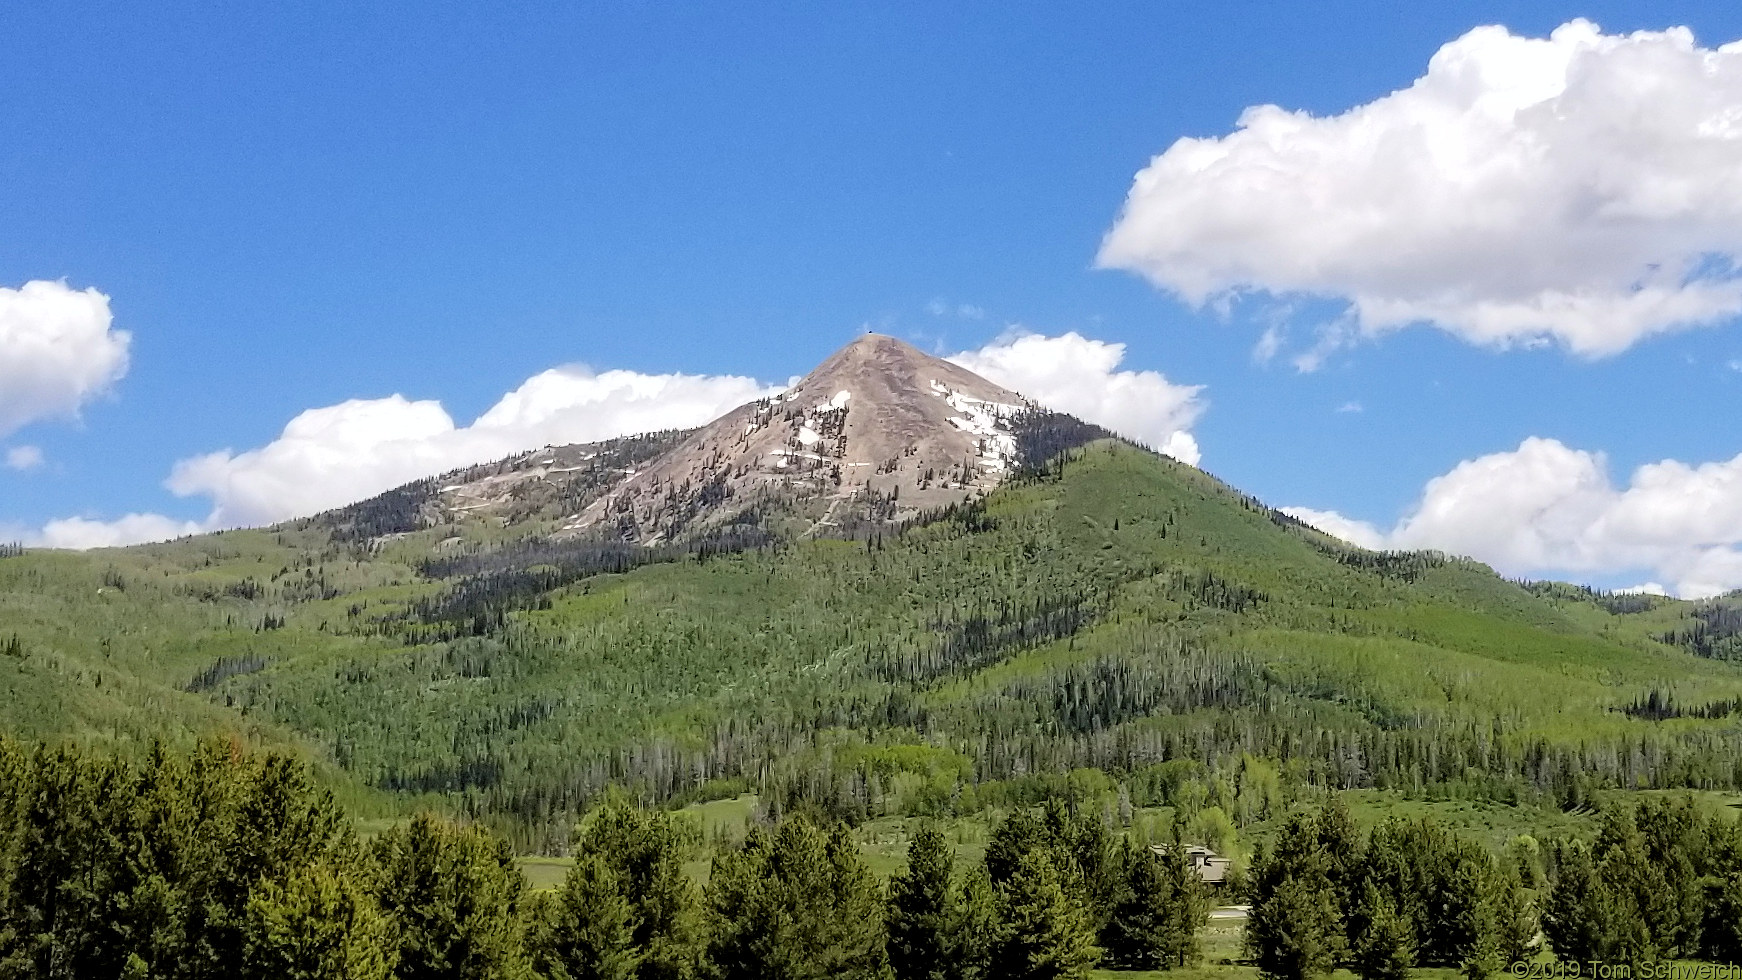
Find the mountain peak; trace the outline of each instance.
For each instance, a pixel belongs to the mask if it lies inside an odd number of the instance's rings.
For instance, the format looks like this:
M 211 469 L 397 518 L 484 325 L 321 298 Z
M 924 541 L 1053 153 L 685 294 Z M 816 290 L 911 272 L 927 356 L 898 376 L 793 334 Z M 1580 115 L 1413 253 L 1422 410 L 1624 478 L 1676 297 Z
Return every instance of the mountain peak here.
M 867 332 L 855 338 L 825 359 L 805 377 L 805 381 L 831 376 L 843 371 L 857 372 L 910 374 L 927 370 L 928 365 L 948 363 L 925 353 L 907 342 L 891 336 Z
M 837 355 L 855 350 L 872 349 L 877 347 L 891 344 L 910 350 L 918 350 L 905 342 L 891 336 L 868 330 L 864 333 L 859 335 L 838 350 Z
M 567 532 L 601 527 L 633 540 L 656 541 L 773 502 L 804 517 L 813 532 L 839 525 L 850 516 L 895 521 L 987 491 L 1001 482 L 1015 462 L 1016 446 L 1009 420 L 1030 405 L 1019 395 L 894 337 L 867 332 L 846 344 L 785 392 L 741 407 L 700 429 L 566 522 Z
M 701 428 L 545 449 L 452 473 L 408 490 L 410 497 L 359 504 L 345 518 L 358 528 L 405 524 L 413 503 L 420 522 L 435 523 L 487 516 L 507 524 L 556 519 L 559 536 L 589 535 L 649 544 L 731 523 L 762 524 L 765 531 L 816 535 L 894 523 L 989 492 L 1019 465 L 1016 422 L 1036 406 L 1022 396 L 892 336 L 868 333 L 856 337 L 783 392 L 739 407 Z
M 924 358 L 928 356 L 909 343 L 888 335 L 867 331 L 846 344 L 823 362 L 825 364 L 836 358 L 857 358 L 881 356 L 887 357 L 896 356 Z

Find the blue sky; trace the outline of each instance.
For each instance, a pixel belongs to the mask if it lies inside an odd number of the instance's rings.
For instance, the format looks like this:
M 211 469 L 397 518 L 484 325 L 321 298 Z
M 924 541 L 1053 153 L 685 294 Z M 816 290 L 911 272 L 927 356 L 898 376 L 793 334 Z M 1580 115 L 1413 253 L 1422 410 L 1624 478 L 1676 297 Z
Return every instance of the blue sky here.
M 1441 49 L 1482 24 L 1534 39 L 1583 17 L 1609 35 L 1686 25 L 1704 49 L 1742 38 L 1742 10 L 1730 4 L 1236 4 L 533 5 L 384 7 L 317 3 L 271 8 L 30 4 L 11 7 L 8 54 L 0 66 L 0 288 L 44 281 L 107 297 L 108 331 L 68 365 L 67 390 L 15 394 L 50 373 L 0 326 L 0 424 L 2 529 L 46 544 L 110 541 L 96 526 L 138 513 L 209 527 L 271 512 L 259 486 L 234 499 L 238 456 L 271 446 L 299 413 L 356 400 L 435 402 L 462 428 L 531 379 L 571 364 L 650 375 L 732 376 L 778 385 L 870 326 L 941 353 L 981 351 L 1018 331 L 1125 345 L 1116 371 L 1161 372 L 1170 388 L 1203 386 L 1171 422 L 1189 430 L 1205 468 L 1275 504 L 1310 508 L 1321 523 L 1378 543 L 1469 551 L 1512 574 L 1550 574 L 1614 587 L 1653 582 L 1688 595 L 1742 586 L 1742 494 L 1719 466 L 1742 454 L 1742 337 L 1722 296 L 1687 324 L 1583 334 L 1565 318 L 1483 339 L 1474 300 L 1580 284 L 1523 235 L 1445 246 L 1449 259 L 1368 275 L 1436 234 L 1410 199 L 1369 181 L 1388 230 L 1370 255 L 1349 246 L 1338 269 L 1307 268 L 1273 229 L 1224 256 L 1241 187 L 1175 181 L 1159 232 L 1135 233 L 1125 258 L 1100 253 L 1141 171 L 1183 137 L 1228 140 L 1248 107 L 1271 104 L 1326 120 L 1411 86 Z M 1722 293 L 1742 223 L 1722 214 L 1700 226 L 1654 217 L 1639 228 L 1670 259 L 1706 256 L 1697 278 Z M 1648 473 L 1667 497 L 1715 495 L 1694 525 L 1626 494 L 1638 466 L 1674 459 L 1694 475 Z M 1676 133 L 1633 133 L 1611 145 L 1595 126 L 1555 138 L 1636 155 L 1624 184 L 1674 152 Z M 747 381 L 675 392 L 691 413 L 756 387 Z M 1495 502 L 1475 491 L 1548 472 L 1542 494 Z M 1711 119 L 1734 107 L 1734 66 L 1700 93 Z M 1725 158 L 1687 177 L 1701 193 L 1723 195 Z M 1360 211 L 1359 186 L 1327 189 L 1341 216 Z M 1198 306 L 1180 284 L 1189 273 L 1222 290 Z M 1287 188 L 1248 195 L 1280 216 L 1291 206 Z M 82 538 L 44 536 L 49 522 L 76 517 Z M 1381 322 L 1380 301 L 1406 304 L 1408 325 Z M 1615 245 L 1615 268 L 1657 260 Z M 1463 298 L 1428 316 L 1438 288 Z M 1581 228 L 1559 236 L 1577 260 Z M 666 416 L 622 412 L 621 425 Z

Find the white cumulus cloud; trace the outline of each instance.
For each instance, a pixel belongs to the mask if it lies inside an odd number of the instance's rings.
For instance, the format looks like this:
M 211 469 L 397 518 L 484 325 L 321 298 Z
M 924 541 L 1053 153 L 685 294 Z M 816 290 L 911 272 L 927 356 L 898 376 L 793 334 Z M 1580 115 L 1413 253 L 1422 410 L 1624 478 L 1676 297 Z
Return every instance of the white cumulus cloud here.
M 32 445 L 19 445 L 7 449 L 4 460 L 5 467 L 22 472 L 27 472 L 43 465 L 45 461 L 45 456 L 39 447 Z
M 1670 459 L 1638 467 L 1623 486 L 1612 481 L 1603 454 L 1568 447 L 1556 440 L 1532 437 L 1515 449 L 1467 460 L 1428 482 L 1413 509 L 1389 531 L 1328 511 L 1286 507 L 1286 512 L 1328 533 L 1368 548 L 1434 549 L 1472 556 L 1512 575 L 1619 575 L 1644 569 L 1655 577 L 1640 590 L 1665 591 L 1698 599 L 1742 587 L 1742 458 L 1692 465 Z
M 82 406 L 106 391 L 127 372 L 130 334 L 113 329 L 108 297 L 93 289 L 74 290 L 63 282 L 35 280 L 15 289 L 0 286 L 0 437 L 41 419 L 76 416 Z
M 24 542 L 33 546 L 81 550 L 95 548 L 118 547 L 145 542 L 166 540 L 198 533 L 209 529 L 197 522 L 182 521 L 152 513 L 133 513 L 114 520 L 106 521 L 76 517 L 50 521 L 39 532 L 22 536 Z
M 1324 511 L 1301 507 L 1282 507 L 1283 512 L 1306 524 L 1349 543 L 1372 550 L 1384 550 L 1387 546 L 1386 535 L 1370 523 L 1346 517 L 1334 511 Z
M 445 470 L 551 444 L 589 442 L 631 433 L 700 425 L 741 404 L 781 390 L 742 376 L 652 375 L 616 370 L 597 373 L 579 364 L 543 371 L 507 394 L 470 425 L 458 426 L 438 401 L 412 401 L 398 395 L 309 409 L 290 421 L 277 439 L 262 447 L 238 453 L 226 450 L 176 462 L 166 486 L 180 496 L 208 496 L 215 507 L 207 524 L 220 527 L 270 523 L 339 506 Z
M 1190 429 L 1205 408 L 1201 386 L 1173 384 L 1157 371 L 1117 370 L 1125 355 L 1125 344 L 1088 339 L 1073 331 L 1054 338 L 1025 332 L 1008 335 L 980 349 L 954 355 L 946 359 L 1047 406 L 1149 444 L 1183 462 L 1197 466 L 1202 455 Z
M 1100 266 L 1129 270 L 1197 305 L 1248 292 L 1343 299 L 1360 336 L 1428 322 L 1472 343 L 1494 346 L 1555 342 L 1584 357 L 1610 355 L 1656 333 L 1724 321 L 1742 309 L 1742 42 L 1703 48 L 1686 28 L 1608 36 L 1589 21 L 1574 20 L 1544 39 L 1516 36 L 1501 27 L 1480 27 L 1443 46 L 1411 86 L 1329 118 L 1267 105 L 1248 108 L 1227 136 L 1179 139 L 1139 173 L 1097 256 Z M 1260 343 L 1259 354 L 1273 352 L 1274 338 Z

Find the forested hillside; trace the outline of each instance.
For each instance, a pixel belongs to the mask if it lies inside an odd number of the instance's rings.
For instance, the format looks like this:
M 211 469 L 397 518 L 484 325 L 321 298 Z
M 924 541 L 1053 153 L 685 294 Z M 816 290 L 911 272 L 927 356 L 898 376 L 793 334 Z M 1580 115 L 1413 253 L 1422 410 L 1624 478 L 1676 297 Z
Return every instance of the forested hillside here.
M 648 548 L 593 539 L 553 540 L 495 517 L 360 537 L 357 507 L 336 516 L 101 553 L 10 552 L 0 560 L 0 692 L 10 733 L 132 746 L 219 730 L 305 753 L 346 797 L 386 814 L 426 803 L 493 822 L 524 849 L 562 850 L 571 820 L 612 784 L 651 802 L 679 803 L 754 791 L 777 807 L 808 803 L 852 820 L 899 813 L 949 815 L 1048 797 L 1076 770 L 1098 770 L 1144 807 L 1204 796 L 1240 821 L 1263 816 L 1268 791 L 1250 786 L 1373 787 L 1580 806 L 1601 788 L 1733 788 L 1742 782 L 1742 668 L 1729 656 L 1736 624 L 1727 607 L 1506 582 L 1481 565 L 1430 554 L 1373 554 L 1330 540 L 1187 466 L 1120 442 L 1097 441 L 1042 463 L 1048 452 L 1099 434 L 1030 426 L 1025 474 L 985 497 L 900 526 L 873 522 L 799 540 L 782 533 L 779 513 L 753 510 L 707 535 Z

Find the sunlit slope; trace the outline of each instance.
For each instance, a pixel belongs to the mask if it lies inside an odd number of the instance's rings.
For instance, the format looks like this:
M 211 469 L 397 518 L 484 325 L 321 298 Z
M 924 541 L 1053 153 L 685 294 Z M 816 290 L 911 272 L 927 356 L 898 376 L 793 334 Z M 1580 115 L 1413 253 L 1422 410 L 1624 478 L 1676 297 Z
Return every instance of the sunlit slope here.
M 269 600 L 250 582 L 267 580 L 287 562 L 321 550 L 295 546 L 315 539 L 242 530 L 159 546 L 82 554 L 42 552 L 0 557 L 0 731 L 29 738 L 78 740 L 128 752 L 141 751 L 157 740 L 186 747 L 196 738 L 218 735 L 246 744 L 304 753 L 332 787 L 361 814 L 398 811 L 402 803 L 362 785 L 332 764 L 318 743 L 258 715 L 243 716 L 210 691 L 213 667 L 297 656 L 313 648 L 301 631 L 261 629 L 293 604 L 281 596 Z M 324 637 L 328 648 L 359 648 L 357 638 Z M 358 570 L 367 575 L 390 574 L 383 566 Z
M 968 508 L 867 540 L 816 540 L 706 557 L 669 552 L 620 574 L 586 574 L 622 557 L 514 550 L 515 528 L 483 523 L 415 531 L 384 543 L 334 543 L 320 522 L 89 555 L 28 554 L 0 559 L 0 645 L 16 633 L 19 650 L 0 664 L 6 728 L 121 738 L 234 726 L 284 734 L 383 790 L 457 793 L 468 807 L 539 822 L 573 808 L 607 781 L 633 782 L 662 797 L 733 783 L 859 793 L 872 773 L 889 792 L 950 794 L 1081 766 L 1129 771 L 1167 759 L 1266 754 L 1337 785 L 1413 785 L 1475 779 L 1555 793 L 1576 777 L 1619 785 L 1731 785 L 1739 778 L 1742 669 L 1652 639 L 1693 623 L 1691 604 L 1648 599 L 1619 603 L 1568 588 L 1523 588 L 1469 562 L 1357 551 L 1297 524 L 1196 470 L 1123 444 L 1101 442 Z M 1654 692 L 1672 711 L 1625 711 Z

